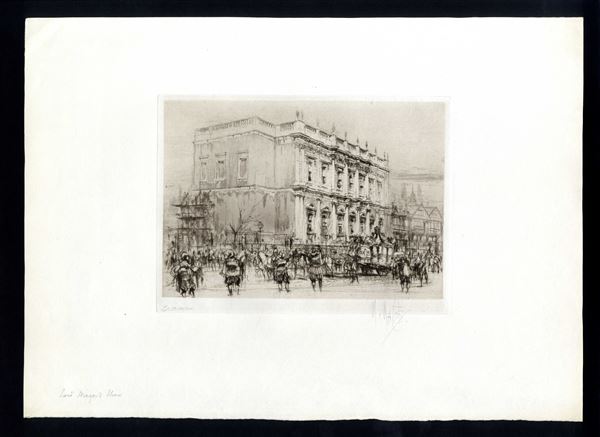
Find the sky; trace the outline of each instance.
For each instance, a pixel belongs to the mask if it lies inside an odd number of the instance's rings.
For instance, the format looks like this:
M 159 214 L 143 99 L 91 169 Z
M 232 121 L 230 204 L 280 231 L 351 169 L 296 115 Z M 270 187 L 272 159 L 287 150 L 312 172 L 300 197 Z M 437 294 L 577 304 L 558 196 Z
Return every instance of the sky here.
M 347 101 L 333 100 L 260 100 L 240 99 L 195 100 L 166 100 L 164 108 L 165 162 L 165 184 L 169 192 L 180 185 L 184 191 L 191 184 L 192 166 L 192 145 L 194 130 L 209 125 L 246 118 L 256 115 L 275 124 L 295 120 L 297 111 L 303 111 L 304 121 L 313 126 L 318 125 L 329 132 L 335 123 L 336 134 L 341 137 L 347 132 L 349 141 L 354 142 L 359 139 L 361 145 L 368 141 L 369 149 L 376 150 L 380 156 L 385 152 L 389 154 L 392 190 L 399 190 L 402 183 L 412 183 L 401 176 L 411 174 L 428 175 L 422 186 L 429 187 L 422 192 L 434 203 L 439 204 L 443 198 L 443 188 L 446 104 L 442 102 Z

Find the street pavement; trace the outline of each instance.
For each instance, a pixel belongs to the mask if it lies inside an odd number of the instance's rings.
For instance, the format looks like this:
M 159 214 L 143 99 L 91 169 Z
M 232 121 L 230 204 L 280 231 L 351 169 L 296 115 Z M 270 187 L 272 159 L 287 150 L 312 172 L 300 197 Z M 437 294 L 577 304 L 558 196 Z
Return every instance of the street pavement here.
M 240 288 L 240 294 L 234 297 L 239 298 L 243 297 L 250 298 L 281 297 L 285 296 L 291 298 L 361 298 L 374 299 L 399 298 L 438 299 L 442 298 L 442 273 L 429 273 L 429 282 L 421 287 L 418 281 L 413 282 L 408 293 L 402 292 L 398 281 L 392 281 L 391 274 L 385 277 L 373 276 L 359 276 L 359 283 L 350 284 L 350 278 L 324 278 L 322 292 L 312 290 L 310 282 L 307 277 L 303 278 L 299 277 L 290 281 L 290 292 L 279 291 L 276 283 L 256 276 L 252 268 L 249 268 L 248 277 L 242 284 Z M 196 292 L 196 298 L 209 297 L 228 297 L 227 289 L 222 276 L 216 271 L 204 271 L 205 281 Z M 163 297 L 180 297 L 172 283 L 169 272 L 163 272 Z

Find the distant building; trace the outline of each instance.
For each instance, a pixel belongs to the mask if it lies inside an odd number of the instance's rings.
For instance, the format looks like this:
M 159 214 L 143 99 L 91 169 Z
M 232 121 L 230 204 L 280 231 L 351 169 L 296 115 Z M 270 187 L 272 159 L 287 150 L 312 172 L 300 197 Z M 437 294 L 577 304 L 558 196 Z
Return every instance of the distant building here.
M 407 208 L 401 204 L 395 203 L 392 205 L 391 216 L 391 224 L 392 236 L 396 243 L 396 250 L 400 249 L 404 250 L 408 247 L 409 231 L 409 224 L 408 219 L 409 213 Z
M 437 207 L 427 206 L 424 205 L 421 190 L 419 184 L 417 187 L 417 195 L 412 188 L 409 195 L 404 184 L 401 190 L 400 199 L 393 203 L 391 211 L 392 235 L 397 243 L 397 247 L 401 250 L 422 253 L 429 251 L 436 254 L 442 254 L 443 248 L 443 217 L 441 212 Z
M 386 155 L 380 156 L 365 143 L 351 142 L 336 135 L 334 127 L 329 131 L 306 124 L 297 113 L 296 120 L 278 125 L 256 117 L 196 129 L 194 140 L 193 177 L 194 190 L 190 193 L 187 204 L 180 202 L 181 228 L 187 223 L 190 230 L 182 233 L 194 235 L 193 242 L 188 238 L 191 245 L 211 243 L 252 242 L 283 243 L 292 238 L 299 243 L 346 242 L 351 235 L 371 235 L 374 231 L 391 235 L 391 206 L 389 200 L 389 163 Z M 195 199 L 199 206 L 189 207 L 189 199 Z

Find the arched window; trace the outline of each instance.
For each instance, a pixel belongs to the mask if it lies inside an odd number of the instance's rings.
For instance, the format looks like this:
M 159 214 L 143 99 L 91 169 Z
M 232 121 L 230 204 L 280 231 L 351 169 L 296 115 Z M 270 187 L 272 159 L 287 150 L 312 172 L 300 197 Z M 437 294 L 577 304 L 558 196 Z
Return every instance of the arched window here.
M 306 231 L 308 235 L 314 234 L 314 219 L 316 210 L 312 204 L 309 204 L 306 209 L 307 226 Z
M 343 236 L 344 234 L 344 209 L 342 208 L 338 208 L 336 212 L 337 222 L 337 236 Z
M 326 236 L 330 233 L 329 232 L 330 210 L 326 207 L 321 212 L 321 234 L 322 236 Z
M 341 190 L 343 185 L 343 176 L 344 172 L 343 168 L 339 167 L 337 169 L 337 175 L 336 188 L 339 190 Z
M 353 212 L 352 211 L 349 215 L 349 227 L 350 235 L 351 235 L 355 234 L 356 216 L 357 215 Z

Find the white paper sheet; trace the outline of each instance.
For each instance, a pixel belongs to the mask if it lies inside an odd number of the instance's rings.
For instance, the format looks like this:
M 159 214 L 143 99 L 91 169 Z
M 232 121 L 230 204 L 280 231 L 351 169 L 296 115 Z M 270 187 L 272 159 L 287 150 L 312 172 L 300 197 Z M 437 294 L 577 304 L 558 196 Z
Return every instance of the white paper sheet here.
M 26 129 L 26 250 L 24 416 L 70 416 L 319 419 L 375 418 L 396 420 L 477 419 L 582 420 L 581 236 L 582 19 L 349 19 L 294 20 L 222 19 L 31 19 L 27 21 L 25 113 Z M 261 314 L 156 312 L 156 292 L 159 95 L 403 96 L 407 99 L 448 99 L 448 143 L 446 148 L 444 313 L 412 315 L 401 307 L 381 308 L 368 314 L 328 313 Z

